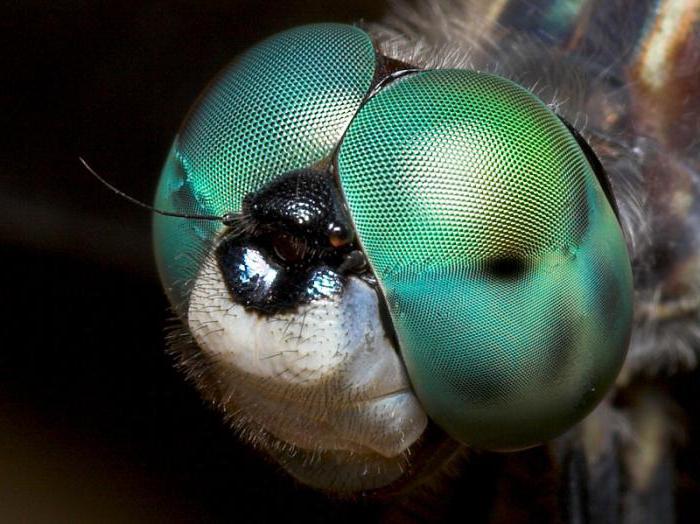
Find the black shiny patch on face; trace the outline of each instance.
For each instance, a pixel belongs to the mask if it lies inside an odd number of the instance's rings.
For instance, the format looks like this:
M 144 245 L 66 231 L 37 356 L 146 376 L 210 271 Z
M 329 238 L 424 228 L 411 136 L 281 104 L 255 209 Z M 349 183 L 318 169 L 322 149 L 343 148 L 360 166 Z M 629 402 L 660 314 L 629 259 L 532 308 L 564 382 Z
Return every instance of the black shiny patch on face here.
M 343 206 L 343 199 L 330 172 L 307 169 L 287 173 L 256 192 L 246 196 L 243 203 L 243 213 L 251 218 L 258 227 L 269 226 L 293 235 L 304 237 L 314 246 L 327 247 L 352 242 L 354 235 L 354 230 L 350 219 Z
M 217 263 L 231 297 L 235 302 L 264 314 L 272 314 L 291 310 L 302 304 L 341 293 L 350 274 L 362 276 L 368 271 L 365 257 L 354 242 L 354 231 L 339 191 L 330 173 L 311 170 L 302 170 L 285 174 L 259 191 L 248 195 L 244 201 L 241 215 L 220 242 L 215 252 Z
M 305 264 L 284 266 L 266 247 L 251 239 L 231 239 L 220 244 L 216 252 L 219 268 L 229 291 L 234 299 L 242 305 L 266 313 L 274 313 L 292 308 L 300 304 L 324 297 L 330 297 L 341 292 L 347 278 L 326 265 L 311 267 Z

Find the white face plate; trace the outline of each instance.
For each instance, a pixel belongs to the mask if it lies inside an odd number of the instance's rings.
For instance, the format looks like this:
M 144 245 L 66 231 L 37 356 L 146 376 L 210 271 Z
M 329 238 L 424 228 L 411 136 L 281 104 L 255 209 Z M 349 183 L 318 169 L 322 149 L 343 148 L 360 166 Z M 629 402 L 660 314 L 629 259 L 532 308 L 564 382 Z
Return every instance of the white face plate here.
M 275 455 L 279 454 L 279 444 L 317 454 L 338 451 L 335 461 L 339 476 L 357 474 L 342 471 L 343 456 L 352 456 L 352 471 L 357 472 L 358 458 L 366 457 L 366 467 L 383 468 L 380 464 L 403 464 L 403 453 L 417 441 L 427 426 L 427 417 L 412 391 L 403 365 L 382 327 L 376 291 L 358 278 L 350 277 L 341 294 L 303 304 L 288 313 L 264 315 L 233 302 L 214 259 L 210 257 L 201 270 L 193 287 L 188 314 L 189 327 L 216 379 L 216 392 L 210 392 L 244 434 L 262 430 L 276 441 Z M 387 475 L 400 477 L 402 467 L 387 468 Z M 334 482 L 352 482 L 346 478 Z

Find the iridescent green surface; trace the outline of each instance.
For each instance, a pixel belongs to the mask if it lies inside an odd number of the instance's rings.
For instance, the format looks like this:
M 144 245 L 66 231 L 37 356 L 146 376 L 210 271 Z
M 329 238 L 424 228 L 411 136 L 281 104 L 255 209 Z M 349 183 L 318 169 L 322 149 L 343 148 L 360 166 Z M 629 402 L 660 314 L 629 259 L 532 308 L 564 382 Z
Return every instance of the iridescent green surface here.
M 621 231 L 609 203 L 577 142 L 556 116 L 529 92 L 503 78 L 469 71 L 444 70 L 421 73 L 398 81 L 375 95 L 360 111 L 346 134 L 338 156 L 339 176 L 359 237 L 386 297 L 412 384 L 429 415 L 455 438 L 469 444 L 492 449 L 512 449 L 530 446 L 557 435 L 589 412 L 617 375 L 626 351 L 632 316 L 631 268 Z
M 222 72 L 193 108 L 176 138 L 163 170 L 156 196 L 155 207 L 169 211 L 217 215 L 239 211 L 243 197 L 287 171 L 307 167 L 327 156 L 337 144 L 368 91 L 375 71 L 375 54 L 371 40 L 364 31 L 350 26 L 335 24 L 321 24 L 295 28 L 275 35 L 245 52 Z M 216 223 L 154 216 L 154 240 L 159 271 L 172 303 L 181 314 L 185 311 L 190 281 L 195 277 L 203 256 L 220 225 Z

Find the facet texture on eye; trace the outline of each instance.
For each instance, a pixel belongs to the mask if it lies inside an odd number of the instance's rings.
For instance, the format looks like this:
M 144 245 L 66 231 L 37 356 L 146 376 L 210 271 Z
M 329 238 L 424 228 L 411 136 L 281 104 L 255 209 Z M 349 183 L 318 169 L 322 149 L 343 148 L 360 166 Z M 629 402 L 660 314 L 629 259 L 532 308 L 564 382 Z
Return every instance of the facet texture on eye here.
M 631 323 L 631 270 L 624 240 L 615 216 L 581 148 L 560 119 L 528 91 L 501 77 L 469 71 L 443 70 L 417 74 L 394 83 L 373 97 L 358 113 L 343 140 L 338 157 L 339 177 L 360 241 L 385 294 L 412 384 L 429 415 L 455 438 L 470 445 L 494 449 L 512 449 L 530 446 L 556 436 L 588 413 L 612 383 L 624 360 Z
M 383 260 L 380 253 L 393 253 L 402 246 L 412 249 L 420 237 L 426 257 L 431 254 L 476 260 L 526 255 L 548 247 L 578 240 L 586 229 L 588 220 L 587 185 L 590 169 L 575 140 L 549 109 L 527 91 L 507 80 L 491 75 L 459 70 L 439 70 L 421 73 L 397 82 L 370 100 L 357 116 L 344 139 L 339 155 L 339 175 L 356 223 L 362 228 L 365 224 L 376 229 L 373 235 L 364 234 L 363 245 L 373 253 L 375 266 L 383 271 L 394 262 L 391 256 Z

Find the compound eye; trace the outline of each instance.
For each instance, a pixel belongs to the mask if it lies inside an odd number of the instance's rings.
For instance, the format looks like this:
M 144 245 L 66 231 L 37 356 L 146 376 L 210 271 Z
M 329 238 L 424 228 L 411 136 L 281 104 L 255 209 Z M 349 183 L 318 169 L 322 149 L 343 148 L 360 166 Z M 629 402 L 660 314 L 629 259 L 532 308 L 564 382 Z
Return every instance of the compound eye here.
M 421 73 L 396 81 L 367 102 L 353 121 L 338 152 L 338 174 L 359 238 L 385 296 L 412 384 L 427 413 L 453 437 L 470 445 L 492 449 L 515 449 L 531 446 L 558 435 L 587 414 L 602 397 L 618 373 L 626 353 L 632 318 L 632 283 L 630 262 L 620 226 L 583 150 L 560 119 L 528 91 L 501 77 L 469 71 L 441 70 Z
M 376 66 L 375 51 L 370 37 L 359 28 L 338 24 L 318 24 L 295 28 L 275 35 L 249 49 L 227 67 L 210 85 L 191 110 L 173 144 L 159 182 L 155 203 L 156 207 L 181 213 L 221 215 L 240 212 L 244 197 L 288 172 L 308 167 L 329 156 L 335 148 L 370 88 Z M 172 302 L 184 313 L 188 292 L 184 284 L 195 277 L 201 264 L 200 254 L 210 245 L 218 230 L 218 225 L 154 217 L 154 237 L 159 271 Z

